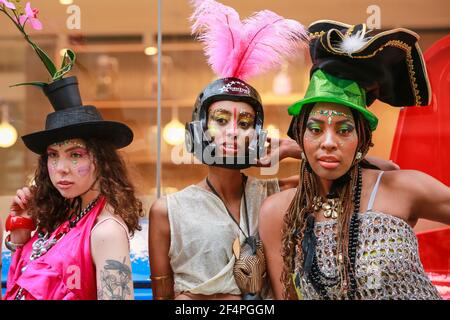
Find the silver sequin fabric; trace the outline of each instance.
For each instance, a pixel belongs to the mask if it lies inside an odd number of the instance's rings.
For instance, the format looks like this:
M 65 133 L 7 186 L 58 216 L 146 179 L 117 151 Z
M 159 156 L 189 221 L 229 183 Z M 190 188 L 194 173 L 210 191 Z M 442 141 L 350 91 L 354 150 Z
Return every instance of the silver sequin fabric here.
M 392 299 L 411 300 L 415 299 L 422 300 L 441 299 L 440 295 L 425 273 L 419 257 L 417 239 L 411 227 L 402 219 L 383 213 L 371 211 L 359 214 L 359 238 L 356 259 L 356 272 L 357 288 L 355 299 L 362 300 L 369 300 Z M 337 221 L 325 221 L 315 223 L 315 232 L 317 239 L 316 255 L 320 271 L 327 277 L 339 279 L 338 274 L 336 252 L 336 233 Z M 309 281 L 302 276 L 299 289 L 303 299 L 321 299 Z M 340 292 L 340 280 L 336 284 L 326 288 L 329 299 L 342 299 Z M 298 263 L 296 263 L 296 271 L 298 271 Z M 296 250 L 301 250 L 299 245 Z

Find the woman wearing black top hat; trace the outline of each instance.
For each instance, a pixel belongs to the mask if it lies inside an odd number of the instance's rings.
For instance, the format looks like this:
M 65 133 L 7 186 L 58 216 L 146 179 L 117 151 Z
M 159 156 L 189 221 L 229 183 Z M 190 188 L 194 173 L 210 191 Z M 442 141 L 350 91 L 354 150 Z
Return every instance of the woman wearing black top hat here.
M 45 130 L 29 134 L 22 137 L 27 148 L 39 155 L 38 165 L 32 186 L 18 190 L 12 202 L 10 214 L 6 222 L 7 237 L 5 243 L 14 253 L 8 276 L 6 299 L 82 300 L 95 299 L 133 299 L 133 290 L 129 252 L 129 235 L 140 229 L 138 220 L 142 213 L 142 203 L 134 196 L 134 189 L 129 180 L 124 162 L 116 150 L 130 144 L 133 138 L 132 130 L 123 123 L 103 120 L 95 106 L 83 106 L 80 97 L 76 77 L 62 78 L 42 88 L 56 111 L 47 116 Z
M 308 27 L 311 34 L 310 52 L 313 63 L 310 83 L 304 99 L 289 107 L 289 113 L 294 116 L 289 133 L 303 149 L 299 185 L 297 189 L 286 190 L 267 199 L 261 209 L 259 230 L 264 245 L 271 282 L 277 298 L 322 299 L 440 299 L 439 293 L 425 274 L 419 257 L 416 238 L 412 228 L 420 217 L 450 224 L 450 189 L 435 179 L 421 172 L 406 170 L 384 172 L 371 168 L 363 159 L 372 144 L 372 133 L 377 127 L 378 119 L 367 108 L 376 98 L 393 106 L 427 106 L 432 98 L 426 71 L 418 43 L 418 35 L 407 29 L 388 30 L 372 37 L 368 35 L 365 24 L 353 26 L 333 21 L 319 21 Z

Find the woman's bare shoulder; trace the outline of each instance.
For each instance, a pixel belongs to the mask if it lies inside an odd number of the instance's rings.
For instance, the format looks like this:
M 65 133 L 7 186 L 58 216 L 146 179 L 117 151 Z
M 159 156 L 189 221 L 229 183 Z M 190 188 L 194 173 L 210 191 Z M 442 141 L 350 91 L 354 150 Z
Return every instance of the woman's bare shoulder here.
M 109 204 L 106 204 L 104 208 L 100 214 L 98 216 L 96 220 L 96 226 L 98 223 L 98 228 L 95 229 L 102 229 L 106 228 L 103 226 L 107 226 L 110 227 L 113 225 L 117 225 L 117 222 L 113 221 L 115 220 L 119 221 L 122 225 L 126 226 L 124 219 L 119 215 L 115 214 L 114 208 Z M 108 220 L 109 221 L 104 221 L 104 220 Z M 112 218 L 114 219 L 109 219 Z
M 156 219 L 167 218 L 168 214 L 167 200 L 166 197 L 162 197 L 156 200 L 155 200 L 151 207 L 149 211 L 149 218 L 152 219 Z
M 286 190 L 276 193 L 266 198 L 263 203 L 260 212 L 260 219 L 267 219 L 275 216 L 282 217 L 289 207 L 295 195 L 297 188 L 291 188 Z

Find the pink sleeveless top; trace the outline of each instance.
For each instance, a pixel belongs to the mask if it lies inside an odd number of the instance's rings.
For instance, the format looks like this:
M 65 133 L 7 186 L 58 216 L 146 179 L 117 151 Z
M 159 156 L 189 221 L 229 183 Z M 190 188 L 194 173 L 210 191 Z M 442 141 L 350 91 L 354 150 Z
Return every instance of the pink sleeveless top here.
M 33 261 L 29 259 L 32 252 L 32 245 L 38 237 L 37 232 L 23 247 L 18 249 L 13 256 L 8 276 L 6 293 L 4 299 L 14 300 L 20 288 L 22 288 L 23 297 L 27 300 L 97 300 L 96 271 L 91 254 L 90 239 L 91 232 L 97 217 L 105 206 L 106 201 L 105 197 L 100 197 L 98 202 L 92 210 L 77 223 L 75 227 L 59 240 L 49 251 Z M 64 228 L 68 228 L 68 220 L 55 230 L 51 237 Z M 22 270 L 26 265 L 26 269 L 22 273 Z

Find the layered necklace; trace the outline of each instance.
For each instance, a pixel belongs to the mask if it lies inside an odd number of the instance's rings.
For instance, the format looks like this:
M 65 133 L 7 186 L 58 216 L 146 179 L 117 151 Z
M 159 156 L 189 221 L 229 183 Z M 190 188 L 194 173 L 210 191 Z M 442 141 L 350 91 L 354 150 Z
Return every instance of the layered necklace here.
M 99 199 L 99 195 L 95 199 L 90 202 L 84 209 L 80 210 L 78 214 L 76 214 L 74 218 L 70 217 L 68 222 L 65 226 L 61 227 L 58 233 L 52 237 L 50 236 L 49 232 L 38 231 L 38 238 L 32 245 L 32 252 L 29 258 L 30 262 L 35 260 L 42 256 L 46 253 L 62 239 L 70 230 L 74 228 L 81 219 L 88 214 L 97 203 Z M 23 288 L 20 288 L 14 300 L 22 300 L 23 296 Z M 25 265 L 21 270 L 22 274 L 25 271 L 28 265 Z
M 305 231 L 302 243 L 303 259 L 303 272 L 306 278 L 308 278 L 315 290 L 322 299 L 329 300 L 330 298 L 327 292 L 327 287 L 331 287 L 337 285 L 340 280 L 339 276 L 335 277 L 328 277 L 320 270 L 317 259 L 316 252 L 316 246 L 317 240 L 314 231 L 314 226 L 315 220 L 314 215 L 310 214 L 307 218 Z M 357 183 L 355 187 L 353 200 L 354 206 L 354 211 L 351 218 L 349 228 L 349 235 L 348 250 L 350 267 L 348 271 L 350 284 L 343 283 L 344 290 L 343 294 L 347 296 L 347 298 L 351 300 L 355 298 L 357 287 L 355 272 L 356 254 L 358 245 L 359 223 L 358 215 L 360 207 L 360 201 L 362 186 L 362 173 L 359 164 L 357 170 Z M 345 267 L 342 253 L 337 252 L 338 266 Z M 297 287 L 299 284 L 299 276 L 297 273 L 295 280 Z

